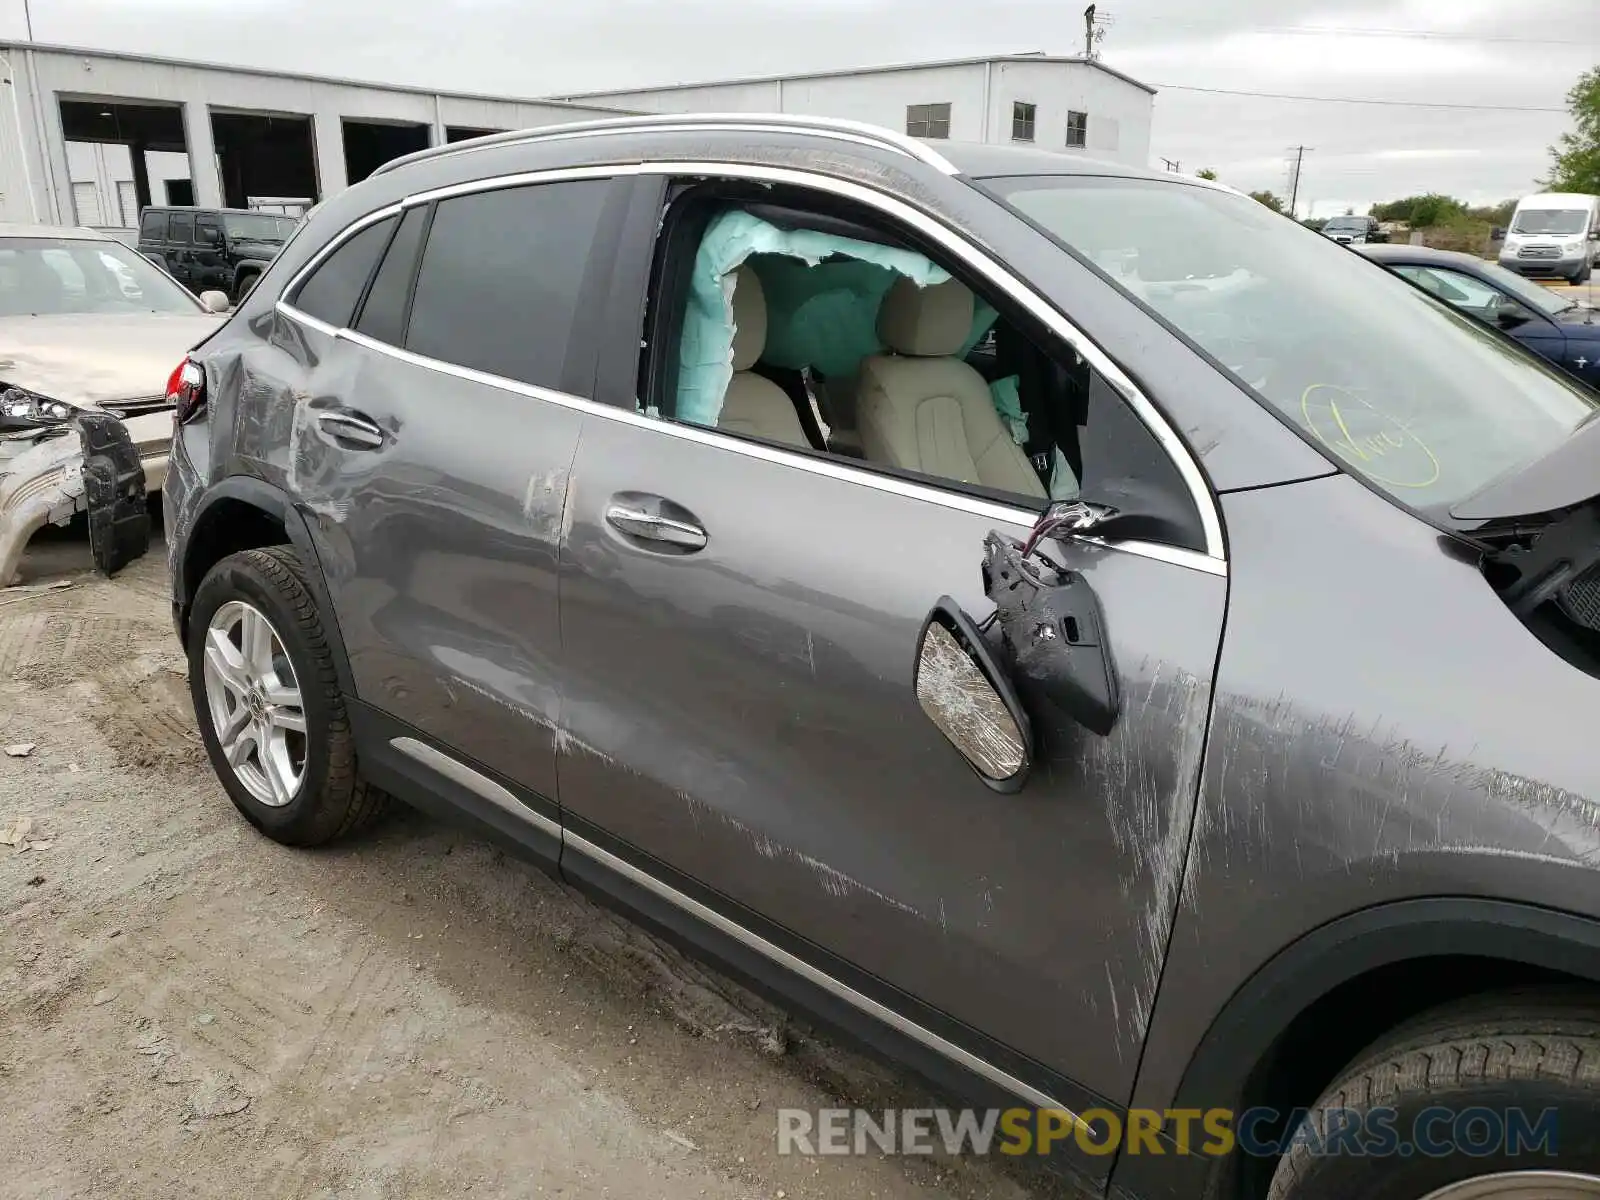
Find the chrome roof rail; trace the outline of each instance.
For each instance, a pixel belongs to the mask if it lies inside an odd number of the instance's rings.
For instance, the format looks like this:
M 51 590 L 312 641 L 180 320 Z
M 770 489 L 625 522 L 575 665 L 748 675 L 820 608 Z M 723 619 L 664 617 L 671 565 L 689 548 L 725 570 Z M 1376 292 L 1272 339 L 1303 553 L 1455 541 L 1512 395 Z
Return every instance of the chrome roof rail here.
M 797 131 L 873 144 L 909 157 L 950 176 L 960 172 L 947 158 L 925 143 L 883 127 L 857 121 L 805 115 L 747 112 L 731 113 L 642 114 L 567 123 L 487 135 L 483 137 L 417 151 L 379 166 L 372 174 L 377 176 L 404 165 L 492 147 L 611 133 L 673 131 L 706 128 L 736 130 Z

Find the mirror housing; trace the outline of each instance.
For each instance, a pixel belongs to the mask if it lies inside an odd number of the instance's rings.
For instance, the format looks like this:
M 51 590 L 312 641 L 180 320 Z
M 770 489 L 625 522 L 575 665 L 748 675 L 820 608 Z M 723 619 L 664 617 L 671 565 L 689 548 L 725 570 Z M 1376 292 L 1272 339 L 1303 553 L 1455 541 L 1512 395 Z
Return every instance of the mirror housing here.
M 982 781 L 998 793 L 1017 793 L 1026 782 L 1034 758 L 1031 725 L 1012 684 L 973 621 L 950 596 L 942 596 L 929 613 L 918 638 L 914 671 L 914 690 L 921 710 L 955 747 Z
M 1503 306 L 1496 311 L 1496 320 L 1499 327 L 1506 330 L 1513 330 L 1526 324 L 1532 319 L 1529 313 L 1517 306 Z
M 215 314 L 225 314 L 231 311 L 231 303 L 225 292 L 218 290 L 208 290 L 201 293 L 199 297 L 200 302 L 207 312 Z

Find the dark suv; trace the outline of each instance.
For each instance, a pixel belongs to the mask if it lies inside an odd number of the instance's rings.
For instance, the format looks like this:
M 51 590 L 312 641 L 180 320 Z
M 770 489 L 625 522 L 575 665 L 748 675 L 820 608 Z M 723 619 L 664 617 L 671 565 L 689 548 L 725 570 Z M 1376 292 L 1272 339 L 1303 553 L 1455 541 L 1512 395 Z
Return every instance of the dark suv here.
M 672 115 L 500 136 L 391 163 L 312 214 L 228 323 L 173 371 L 178 421 L 165 493 L 173 603 L 204 746 L 233 804 L 269 838 L 309 846 L 356 830 L 391 796 L 458 818 L 984 1106 L 1007 1109 L 1007 1145 L 1040 1151 L 1088 1194 L 1190 1200 L 1447 1200 L 1600 1195 L 1600 766 L 1590 738 L 1600 702 L 1600 434 L 1595 393 L 1390 273 L 1219 184 L 1019 148 L 925 143 L 844 121 Z
M 293 217 L 243 210 L 182 207 L 149 207 L 141 213 L 137 248 L 197 295 L 208 290 L 222 291 L 236 303 L 244 296 L 293 233 L 297 223 Z

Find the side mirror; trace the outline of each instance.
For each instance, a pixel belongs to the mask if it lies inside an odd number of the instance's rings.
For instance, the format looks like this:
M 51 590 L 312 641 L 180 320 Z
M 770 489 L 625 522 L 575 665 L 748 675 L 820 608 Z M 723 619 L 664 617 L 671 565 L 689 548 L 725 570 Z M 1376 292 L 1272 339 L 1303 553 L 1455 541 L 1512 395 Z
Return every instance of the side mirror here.
M 199 300 L 207 312 L 215 314 L 224 314 L 231 311 L 231 302 L 224 292 L 217 290 L 208 290 L 200 294 Z
M 1010 682 L 970 617 L 947 595 L 932 608 L 919 636 L 914 673 L 915 693 L 920 707 L 986 784 L 997 792 L 1014 793 L 1023 787 L 1032 764 L 1033 748 L 1031 724 Z
M 1532 319 L 1529 313 L 1519 305 L 1513 304 L 1504 304 L 1496 309 L 1495 315 L 1497 323 L 1501 329 L 1512 330 L 1520 327 L 1526 324 Z

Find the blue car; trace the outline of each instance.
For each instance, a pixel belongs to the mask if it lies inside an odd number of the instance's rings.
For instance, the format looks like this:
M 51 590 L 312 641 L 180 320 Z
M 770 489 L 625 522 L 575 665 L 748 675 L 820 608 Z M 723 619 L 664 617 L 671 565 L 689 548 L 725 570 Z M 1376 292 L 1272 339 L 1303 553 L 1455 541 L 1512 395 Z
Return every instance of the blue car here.
M 1600 386 L 1600 322 L 1593 307 L 1570 300 L 1495 264 L 1466 254 L 1406 245 L 1363 245 L 1352 249 L 1385 266 L 1458 309 L 1510 335 L 1541 356 L 1593 386 Z

